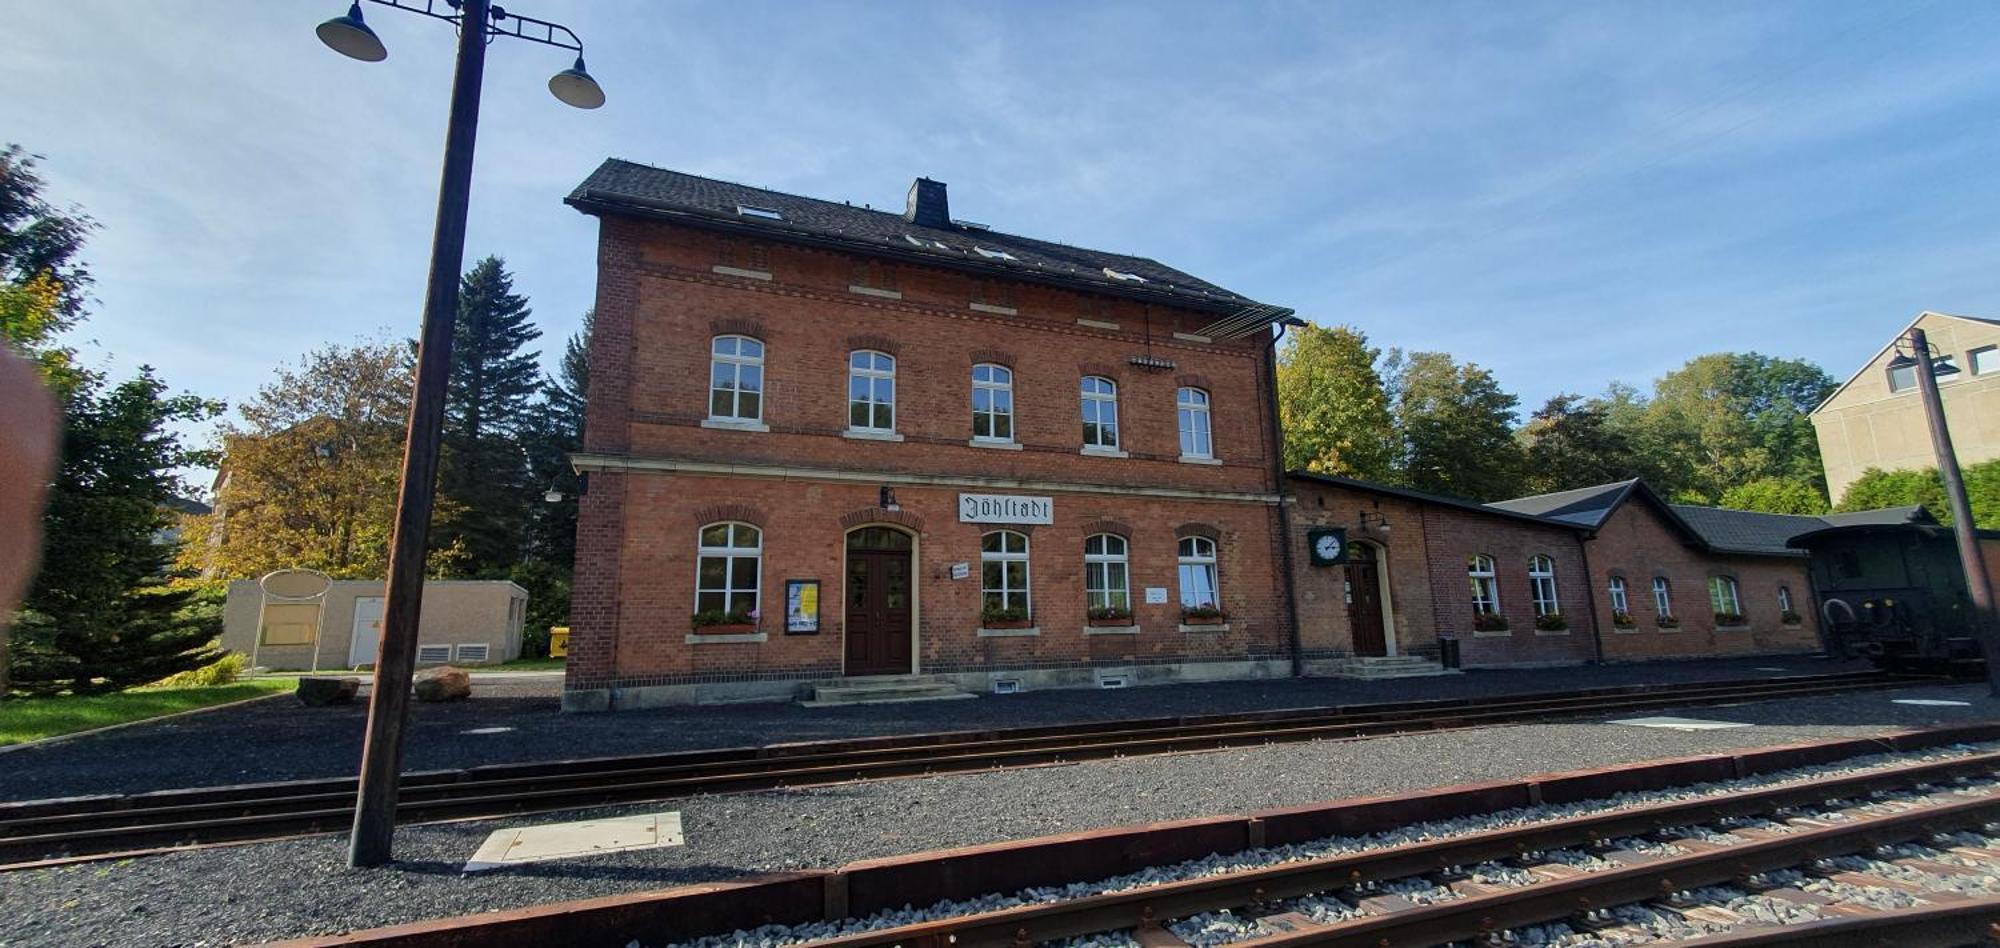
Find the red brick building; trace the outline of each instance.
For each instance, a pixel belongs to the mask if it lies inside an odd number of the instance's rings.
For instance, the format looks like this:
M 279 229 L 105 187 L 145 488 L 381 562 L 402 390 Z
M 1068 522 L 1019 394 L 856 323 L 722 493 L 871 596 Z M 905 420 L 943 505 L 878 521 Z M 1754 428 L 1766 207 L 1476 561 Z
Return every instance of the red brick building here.
M 1273 325 L 1291 318 L 1289 310 L 1266 306 L 1153 261 L 1018 237 L 950 218 L 945 185 L 919 178 L 901 215 L 773 192 L 609 160 L 567 199 L 600 220 L 599 277 L 585 448 L 573 461 L 589 477 L 581 502 L 565 707 L 586 710 L 696 701 L 791 697 L 802 683 L 860 675 L 931 675 L 973 691 L 1291 674 L 1293 666 L 1273 415 Z

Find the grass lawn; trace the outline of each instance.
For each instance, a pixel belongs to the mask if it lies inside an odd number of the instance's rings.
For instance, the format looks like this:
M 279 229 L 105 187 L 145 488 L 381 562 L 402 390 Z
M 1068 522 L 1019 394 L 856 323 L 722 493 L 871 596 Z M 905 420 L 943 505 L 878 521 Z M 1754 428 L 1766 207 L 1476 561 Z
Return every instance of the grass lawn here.
M 198 688 L 149 690 L 137 689 L 106 695 L 11 699 L 0 703 L 0 746 L 165 715 L 275 693 L 292 691 L 296 686 L 296 678 L 261 678 L 224 685 Z
M 496 667 L 500 670 L 512 671 L 557 670 L 565 668 L 566 658 L 523 658 L 503 663 Z

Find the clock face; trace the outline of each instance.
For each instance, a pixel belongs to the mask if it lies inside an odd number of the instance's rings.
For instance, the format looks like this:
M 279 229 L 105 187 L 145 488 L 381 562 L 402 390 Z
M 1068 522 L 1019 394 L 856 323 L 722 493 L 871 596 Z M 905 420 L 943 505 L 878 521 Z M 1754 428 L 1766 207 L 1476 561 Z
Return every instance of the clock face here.
M 1337 559 L 1341 551 L 1341 540 L 1337 537 L 1330 534 L 1319 537 L 1316 543 L 1316 553 L 1323 560 L 1332 560 Z

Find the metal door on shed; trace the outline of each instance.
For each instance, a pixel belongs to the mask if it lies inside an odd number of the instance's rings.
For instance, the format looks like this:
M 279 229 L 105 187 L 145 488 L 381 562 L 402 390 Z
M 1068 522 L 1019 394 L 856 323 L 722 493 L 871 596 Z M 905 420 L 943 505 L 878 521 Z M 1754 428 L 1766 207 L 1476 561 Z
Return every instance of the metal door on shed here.
M 354 600 L 353 632 L 350 647 L 348 668 L 375 663 L 385 603 L 384 597 L 359 597 Z

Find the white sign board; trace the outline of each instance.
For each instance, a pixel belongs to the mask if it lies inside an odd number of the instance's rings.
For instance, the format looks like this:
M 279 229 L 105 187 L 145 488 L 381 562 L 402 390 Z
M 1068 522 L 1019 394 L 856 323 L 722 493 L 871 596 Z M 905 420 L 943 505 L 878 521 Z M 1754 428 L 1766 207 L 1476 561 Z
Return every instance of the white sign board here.
M 959 521 L 966 523 L 1018 524 L 1053 524 L 1053 500 L 1049 497 L 984 494 L 959 494 Z
M 954 580 L 960 580 L 968 578 L 970 573 L 970 567 L 969 562 L 959 562 L 951 565 L 950 570 L 950 578 Z
M 1164 587 L 1145 587 L 1145 602 L 1149 604 L 1163 604 L 1168 602 L 1168 590 Z

